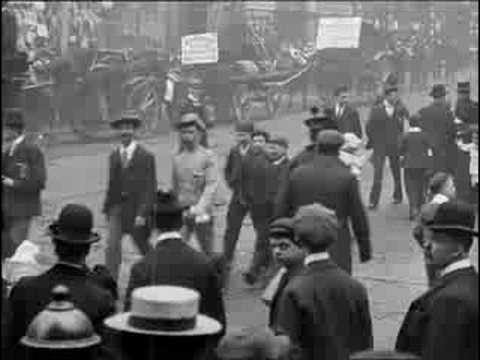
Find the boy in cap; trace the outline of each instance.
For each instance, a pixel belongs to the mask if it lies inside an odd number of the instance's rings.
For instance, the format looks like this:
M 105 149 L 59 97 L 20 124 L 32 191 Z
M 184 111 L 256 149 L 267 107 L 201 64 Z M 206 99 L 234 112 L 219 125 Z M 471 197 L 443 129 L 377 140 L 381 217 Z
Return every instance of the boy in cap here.
M 185 215 L 185 236 L 188 241 L 194 232 L 203 252 L 210 256 L 213 252 L 214 231 L 213 202 L 218 186 L 219 177 L 217 159 L 213 152 L 199 144 L 201 132 L 205 130 L 204 124 L 196 113 L 185 113 L 177 126 L 180 140 L 180 150 L 173 156 L 172 177 L 171 186 L 181 205 L 186 208 Z
M 302 353 L 302 359 L 308 360 L 323 359 L 347 359 L 351 353 L 371 348 L 373 344 L 372 328 L 367 291 L 362 284 L 340 269 L 330 258 L 328 251 L 329 247 L 338 239 L 338 234 L 340 229 L 338 220 L 333 211 L 320 204 L 317 203 L 300 207 L 295 216 L 293 222 L 296 241 L 308 252 L 304 262 L 306 269 L 291 280 L 285 289 L 280 300 L 278 321 L 279 331 L 289 336 L 292 343 L 300 348 Z
M 106 252 L 106 264 L 113 277 L 117 280 L 122 257 L 122 237 L 126 234 L 132 235 L 133 239 L 143 256 L 149 251 L 147 231 L 143 231 L 148 225 L 147 220 L 152 208 L 153 199 L 157 185 L 155 162 L 154 155 L 135 140 L 136 131 L 142 125 L 138 114 L 134 111 L 125 111 L 120 118 L 111 123 L 112 128 L 117 131 L 120 139 L 120 146 L 111 152 L 108 160 L 109 166 L 108 183 L 103 208 L 103 212 L 106 216 L 108 223 L 108 234 Z
M 413 353 L 426 360 L 469 359 L 478 359 L 478 275 L 469 258 L 469 252 L 473 243 L 473 236 L 478 237 L 478 232 L 474 230 L 475 214 L 472 207 L 459 201 L 448 201 L 434 207 L 432 213 L 425 225 L 423 248 L 426 255 L 439 270 L 439 278 L 436 284 L 423 295 L 413 301 L 403 321 L 396 342 L 396 350 Z
M 39 147 L 26 139 L 25 130 L 24 114 L 22 110 L 17 108 L 11 108 L 2 111 L 3 132 L 2 139 L 2 149 L 4 149 L 2 156 L 2 213 L 4 225 L 2 232 L 2 261 L 13 254 L 22 241 L 27 240 L 32 217 L 41 215 L 41 191 L 45 188 L 46 176 L 45 159 Z

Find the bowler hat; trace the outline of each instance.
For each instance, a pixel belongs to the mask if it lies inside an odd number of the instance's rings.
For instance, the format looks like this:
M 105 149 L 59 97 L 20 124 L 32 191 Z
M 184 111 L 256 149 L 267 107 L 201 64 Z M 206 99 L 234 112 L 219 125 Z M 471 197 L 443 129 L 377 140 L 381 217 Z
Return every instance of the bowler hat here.
M 270 236 L 281 235 L 285 235 L 289 237 L 293 237 L 293 219 L 291 218 L 278 218 L 270 223 L 269 228 L 269 234 Z
M 469 94 L 470 92 L 470 82 L 458 82 L 457 85 L 457 93 L 462 94 Z
M 100 240 L 100 236 L 96 233 L 92 232 L 93 222 L 93 215 L 90 209 L 84 205 L 76 204 L 68 204 L 63 207 L 57 220 L 54 221 L 48 228 L 50 234 L 55 240 L 74 245 L 82 245 L 94 243 Z
M 289 142 L 288 144 L 288 140 L 284 137 L 280 136 L 272 136 L 268 141 L 269 143 L 276 144 L 285 148 L 288 148 Z
M 313 203 L 315 204 L 306 205 L 299 208 L 293 219 L 295 233 L 297 234 L 308 242 L 307 246 L 312 247 L 322 246 L 327 247 L 333 243 L 338 238 L 339 226 L 338 220 L 334 211 L 318 203 Z
M 447 93 L 445 86 L 442 84 L 434 84 L 431 91 L 429 95 L 434 98 L 437 98 L 445 96 Z
M 3 110 L 3 117 L 4 125 L 9 128 L 18 129 L 23 129 L 25 125 L 24 120 L 24 113 L 22 109 L 20 108 L 8 108 Z
M 204 131 L 206 130 L 206 127 L 204 123 L 200 117 L 196 112 L 192 111 L 193 112 L 187 112 L 183 114 L 180 120 L 177 124 L 177 129 L 179 130 L 186 127 L 194 126 L 198 128 L 199 130 Z
M 131 311 L 111 316 L 104 321 L 105 325 L 110 328 L 119 331 L 150 336 L 161 336 L 176 337 L 185 336 L 189 337 L 198 336 L 213 335 L 219 333 L 223 326 L 217 321 L 205 315 L 198 313 L 200 298 L 200 294 L 195 290 L 187 288 L 175 286 L 147 286 L 135 289 L 132 294 L 132 302 Z
M 318 106 L 313 106 L 310 110 L 311 115 L 313 116 L 304 120 L 304 123 L 307 127 L 312 128 L 318 126 L 323 121 L 329 118 L 329 116 L 326 109 L 322 107 L 322 108 L 316 107 Z
M 235 131 L 238 132 L 248 133 L 251 134 L 254 130 L 254 124 L 250 122 L 237 122 L 235 126 Z
M 328 129 L 320 131 L 317 137 L 317 144 L 322 147 L 326 147 L 331 148 L 340 149 L 343 145 L 345 141 L 344 137 L 339 131 L 330 129 Z
M 154 204 L 154 208 L 153 210 L 155 215 L 159 216 L 166 215 L 176 215 L 176 214 L 180 215 L 184 211 L 186 207 L 182 207 L 179 203 L 177 198 L 174 193 L 170 191 L 158 190 L 156 194 L 156 199 Z
M 122 113 L 120 119 L 113 120 L 110 124 L 112 128 L 118 128 L 120 125 L 125 124 L 131 124 L 136 128 L 140 127 L 141 123 L 141 121 L 138 113 L 134 110 L 127 110 Z
M 473 207 L 463 202 L 457 200 L 453 200 L 442 203 L 438 206 L 432 218 L 427 221 L 425 225 L 433 231 L 444 231 L 453 230 L 462 232 L 474 236 L 478 236 L 478 231 L 474 230 L 475 218 L 475 213 Z

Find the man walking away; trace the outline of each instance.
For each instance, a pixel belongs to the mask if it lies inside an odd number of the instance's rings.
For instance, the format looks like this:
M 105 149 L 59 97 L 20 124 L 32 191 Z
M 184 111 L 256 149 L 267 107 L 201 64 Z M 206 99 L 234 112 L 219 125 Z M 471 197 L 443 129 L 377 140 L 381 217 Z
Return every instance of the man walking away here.
M 16 249 L 23 240 L 27 240 L 32 217 L 41 215 L 41 191 L 45 188 L 46 176 L 45 159 L 39 147 L 27 141 L 24 131 L 25 127 L 24 116 L 22 109 L 12 108 L 4 111 L 2 115 L 3 129 L 2 179 L 2 214 L 4 224 L 2 231 L 2 261 L 6 258 L 12 256 Z
M 334 212 L 317 203 L 300 208 L 294 218 L 294 230 L 299 243 L 304 247 L 308 254 L 304 262 L 306 267 L 305 271 L 293 278 L 284 290 L 279 306 L 278 330 L 288 335 L 293 343 L 301 348 L 303 360 L 329 359 L 348 359 L 349 355 L 354 352 L 368 349 L 373 346 L 372 325 L 367 292 L 363 285 L 342 270 L 329 259 L 328 247 L 338 239 L 339 224 Z
M 140 231 L 147 226 L 147 219 L 152 207 L 152 201 L 157 185 L 154 155 L 135 141 L 135 133 L 141 124 L 137 113 L 129 111 L 122 114 L 121 118 L 112 122 L 111 126 L 118 131 L 120 139 L 120 146 L 109 155 L 109 173 L 108 184 L 103 209 L 108 221 L 108 233 L 106 253 L 106 264 L 113 277 L 117 279 L 122 257 L 122 235 L 131 234 L 135 243 L 144 256 L 149 250 L 147 231 Z

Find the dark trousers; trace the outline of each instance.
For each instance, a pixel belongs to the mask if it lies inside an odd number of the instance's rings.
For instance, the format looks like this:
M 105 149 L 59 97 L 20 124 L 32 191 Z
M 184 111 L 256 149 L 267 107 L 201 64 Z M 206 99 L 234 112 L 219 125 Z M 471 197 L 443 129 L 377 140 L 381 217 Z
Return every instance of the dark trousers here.
M 467 202 L 471 202 L 471 185 L 469 169 L 470 158 L 468 153 L 462 151 L 458 149 L 455 155 L 456 161 L 454 178 L 457 197 L 463 201 Z
M 212 217 L 208 222 L 200 223 L 196 223 L 194 217 L 186 217 L 185 220 L 184 234 L 186 241 L 189 241 L 193 233 L 196 237 L 201 249 L 205 254 L 210 256 L 213 254 L 214 230 L 214 222 Z
M 419 211 L 424 202 L 424 199 L 426 187 L 426 177 L 427 169 L 423 168 L 404 168 L 404 176 L 405 188 L 409 203 L 410 209 L 411 214 Z
M 394 182 L 394 188 L 393 199 L 401 201 L 402 199 L 402 194 L 401 173 L 398 149 L 395 145 L 391 146 L 388 146 L 384 149 L 375 149 L 373 155 L 372 160 L 374 168 L 374 176 L 373 183 L 370 194 L 370 204 L 377 206 L 381 195 L 383 175 L 383 170 L 386 158 L 388 158 L 392 175 Z
M 22 242 L 28 238 L 28 235 L 32 218 L 33 217 L 20 217 L 4 216 L 4 222 L 2 232 L 1 256 L 3 260 L 12 256 L 17 248 Z
M 243 202 L 242 202 L 237 194 L 233 194 L 228 207 L 226 219 L 226 227 L 223 246 L 224 258 L 227 264 L 233 261 L 235 251 L 243 221 L 249 210 L 247 205 Z

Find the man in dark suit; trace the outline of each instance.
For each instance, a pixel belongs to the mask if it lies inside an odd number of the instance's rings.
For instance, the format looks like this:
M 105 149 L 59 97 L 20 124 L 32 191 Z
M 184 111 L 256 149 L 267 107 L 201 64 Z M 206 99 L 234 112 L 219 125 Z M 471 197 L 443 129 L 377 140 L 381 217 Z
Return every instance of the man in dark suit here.
M 372 326 L 367 291 L 363 285 L 339 268 L 335 263 L 330 260 L 327 250 L 329 246 L 337 241 L 340 225 L 333 211 L 315 202 L 315 204 L 300 207 L 294 218 L 294 230 L 299 243 L 306 249 L 307 255 L 304 261 L 305 270 L 293 278 L 286 287 L 280 299 L 277 331 L 288 335 L 293 343 L 299 347 L 302 353 L 300 358 L 304 360 L 327 359 L 347 359 L 351 353 L 371 348 L 373 344 Z
M 455 141 L 456 131 L 454 121 L 454 116 L 446 101 L 446 90 L 444 86 L 440 84 L 435 84 L 430 93 L 433 99 L 433 103 L 419 110 L 419 114 L 421 118 L 420 126 L 425 132 L 431 141 L 433 154 L 433 160 L 432 169 L 434 173 L 439 171 L 452 173 L 452 166 L 450 157 L 455 149 Z
M 52 289 L 59 284 L 67 286 L 70 290 L 72 302 L 89 317 L 97 333 L 101 335 L 103 330 L 103 320 L 115 312 L 116 284 L 109 274 L 98 267 L 91 272 L 87 267 L 85 261 L 92 244 L 100 240 L 99 235 L 92 232 L 93 222 L 93 216 L 90 210 L 82 205 L 68 204 L 62 210 L 57 220 L 48 227 L 55 247 L 55 252 L 58 257 L 58 263 L 44 273 L 38 276 L 23 278 L 12 288 L 9 299 L 9 308 L 11 312 L 8 329 L 9 345 L 14 347 L 25 333 L 29 324 L 38 313 L 43 310 L 50 301 Z
M 392 85 L 385 88 L 385 97 L 383 101 L 372 108 L 368 122 L 366 126 L 366 132 L 368 139 L 367 148 L 373 148 L 372 160 L 374 168 L 374 176 L 373 183 L 370 194 L 370 201 L 369 208 L 373 210 L 377 208 L 381 193 L 383 176 L 383 171 L 385 160 L 388 157 L 394 183 L 393 203 L 398 204 L 402 202 L 402 192 L 401 173 L 398 148 L 400 138 L 403 132 L 404 122 L 409 116 L 408 111 L 402 106 L 398 99 L 398 88 Z
M 4 225 L 2 232 L 2 259 L 9 257 L 14 253 L 16 248 L 23 240 L 27 239 L 32 217 L 41 215 L 41 191 L 45 188 L 46 178 L 45 160 L 40 148 L 26 140 L 24 130 L 25 126 L 23 113 L 21 109 L 7 109 L 3 114 L 4 125 L 3 130 L 3 143 L 5 150 L 2 155 L 2 209 Z
M 147 224 L 148 216 L 151 212 L 153 199 L 157 185 L 154 155 L 137 143 L 134 139 L 135 130 L 141 125 L 137 114 L 131 111 L 123 113 L 121 119 L 112 122 L 112 127 L 118 131 L 122 144 L 109 155 L 109 173 L 108 184 L 103 209 L 108 221 L 109 231 L 106 252 L 106 264 L 113 277 L 117 280 L 121 259 L 121 242 L 123 234 L 131 234 L 134 241 L 142 254 L 145 255 L 149 251 Z
M 336 100 L 334 111 L 334 119 L 338 126 L 339 131 L 342 133 L 354 133 L 360 140 L 362 137 L 362 129 L 359 116 L 358 111 L 351 106 L 348 102 L 348 97 L 349 95 L 347 86 L 340 86 L 334 93 Z
M 430 143 L 427 135 L 423 132 L 419 126 L 420 118 L 418 115 L 412 115 L 409 120 L 409 130 L 401 137 L 399 152 L 404 170 L 404 179 L 406 191 L 409 203 L 409 219 L 412 220 L 416 218 L 425 199 L 427 185 L 427 177 L 431 164 L 430 165 L 432 152 Z
M 339 238 L 329 250 L 333 261 L 347 272 L 351 274 L 351 244 L 350 221 L 359 247 L 360 259 L 363 263 L 371 258 L 370 232 L 368 221 L 361 198 L 357 178 L 339 158 L 339 150 L 343 143 L 343 137 L 337 130 L 323 130 L 318 137 L 318 154 L 314 160 L 299 167 L 290 174 L 284 190 L 279 194 L 276 213 L 284 217 L 292 217 L 300 206 L 318 202 L 334 210 L 339 220 L 340 228 Z
M 183 240 L 180 232 L 183 225 L 183 209 L 173 193 L 158 191 L 154 214 L 154 221 L 157 234 L 153 236 L 156 242 L 154 250 L 146 255 L 143 259 L 132 267 L 125 300 L 125 308 L 127 312 L 130 308 L 132 291 L 137 288 L 152 285 L 165 285 L 180 286 L 195 289 L 201 294 L 199 312 L 209 316 L 220 322 L 225 332 L 226 319 L 219 278 L 216 269 L 208 256 L 194 249 Z
M 469 252 L 473 242 L 473 236 L 478 236 L 478 232 L 473 230 L 475 221 L 475 213 L 469 205 L 458 201 L 449 201 L 439 205 L 434 209 L 432 218 L 426 225 L 428 229 L 425 234 L 424 250 L 428 258 L 441 269 L 437 283 L 423 295 L 413 301 L 400 329 L 396 343 L 396 350 L 413 353 L 425 360 L 478 359 L 478 319 L 478 275 L 469 258 Z

